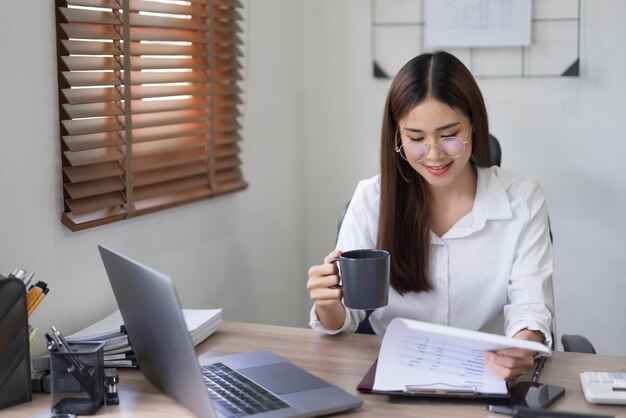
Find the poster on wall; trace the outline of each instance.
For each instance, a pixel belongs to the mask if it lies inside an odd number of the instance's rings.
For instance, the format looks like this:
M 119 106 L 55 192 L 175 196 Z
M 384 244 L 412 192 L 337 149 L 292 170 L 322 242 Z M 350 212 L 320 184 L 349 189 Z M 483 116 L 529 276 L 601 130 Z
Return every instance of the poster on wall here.
M 479 78 L 510 78 L 580 76 L 580 0 L 497 0 L 502 5 L 489 8 L 483 5 L 495 3 L 487 0 L 433 0 L 371 0 L 372 20 L 372 48 L 374 77 L 384 79 L 392 77 L 408 60 L 421 53 L 435 49 L 444 49 L 454 54 Z M 447 11 L 446 16 L 439 15 L 434 22 L 447 18 L 453 20 L 464 17 L 475 23 L 464 25 L 465 29 L 457 31 L 466 35 L 479 33 L 475 21 L 492 27 L 484 30 L 495 36 L 496 31 L 511 31 L 508 42 L 522 42 L 524 36 L 530 36 L 529 44 L 503 44 L 504 39 L 487 41 L 480 46 L 473 46 L 451 43 L 453 33 L 444 36 L 449 43 L 442 47 L 443 41 L 434 42 L 432 37 L 427 43 L 428 26 L 433 24 L 427 17 Z M 522 29 L 521 16 L 512 16 L 513 12 L 530 15 L 530 22 L 524 18 L 530 28 Z M 505 23 L 499 26 L 495 22 L 498 14 Z M 437 4 L 436 9 L 426 10 L 429 3 Z M 471 45 L 477 45 L 475 39 Z M 464 5 L 454 8 L 460 3 Z
M 460 47 L 486 47 L 527 46 L 531 45 L 531 0 L 425 0 L 424 8 L 425 12 L 425 25 L 424 42 L 426 47 L 431 48 Z

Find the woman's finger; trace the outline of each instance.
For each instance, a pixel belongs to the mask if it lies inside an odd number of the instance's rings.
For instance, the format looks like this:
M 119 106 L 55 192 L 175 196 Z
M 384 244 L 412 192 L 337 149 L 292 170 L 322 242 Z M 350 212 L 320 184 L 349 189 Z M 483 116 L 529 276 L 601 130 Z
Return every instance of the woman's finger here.
M 332 264 L 324 264 L 322 265 L 316 265 L 311 267 L 308 272 L 308 277 L 316 277 L 332 275 L 336 275 L 338 272 L 336 265 Z
M 307 288 L 310 292 L 314 289 L 325 288 L 330 288 L 339 284 L 339 275 L 329 275 L 325 276 L 309 277 L 307 284 Z
M 332 261 L 336 259 L 341 255 L 342 251 L 340 250 L 335 250 L 331 252 L 324 258 L 324 264 L 328 264 Z
M 310 295 L 311 299 L 315 301 L 316 303 L 326 301 L 331 301 L 334 303 L 340 302 L 343 294 L 341 289 L 322 288 L 318 288 L 310 291 Z

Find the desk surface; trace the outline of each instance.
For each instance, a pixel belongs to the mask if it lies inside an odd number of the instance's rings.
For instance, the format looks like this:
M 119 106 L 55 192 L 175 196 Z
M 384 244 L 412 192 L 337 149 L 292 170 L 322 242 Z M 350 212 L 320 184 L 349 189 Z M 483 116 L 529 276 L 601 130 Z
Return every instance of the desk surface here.
M 288 359 L 312 373 L 360 397 L 365 402 L 361 408 L 344 413 L 348 416 L 361 417 L 402 416 L 421 417 L 504 417 L 487 413 L 484 403 L 466 402 L 451 402 L 411 399 L 399 399 L 381 395 L 361 394 L 356 391 L 355 387 L 377 356 L 381 340 L 380 336 L 353 334 L 326 336 L 308 329 L 252 324 L 225 322 L 215 334 L 197 347 L 199 357 L 209 357 L 261 349 L 268 349 Z M 566 394 L 550 408 L 555 410 L 585 412 L 626 417 L 626 406 L 603 406 L 587 403 L 583 397 L 579 382 L 578 374 L 584 370 L 626 371 L 626 357 L 592 355 L 573 353 L 555 352 L 544 369 L 540 381 L 566 387 Z M 120 406 L 103 406 L 97 415 L 108 416 L 192 417 L 191 413 L 158 390 L 136 370 L 119 369 L 120 373 L 119 393 Z M 35 394 L 32 402 L 16 406 L 0 411 L 2 417 L 29 417 L 51 408 L 49 395 Z

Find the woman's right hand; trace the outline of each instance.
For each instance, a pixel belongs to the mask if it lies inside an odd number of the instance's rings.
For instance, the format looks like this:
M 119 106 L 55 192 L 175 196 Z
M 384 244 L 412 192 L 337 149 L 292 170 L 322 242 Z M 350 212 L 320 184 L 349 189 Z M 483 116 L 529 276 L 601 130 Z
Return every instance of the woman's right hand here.
M 337 259 L 341 254 L 341 250 L 334 250 L 324 260 L 324 264 L 312 266 L 308 272 L 308 277 L 307 288 L 310 294 L 310 297 L 318 307 L 327 307 L 338 304 L 341 304 L 342 292 L 341 288 L 336 287 L 340 281 L 339 273 L 336 264 L 331 262 Z
M 310 294 L 310 298 L 315 302 L 317 315 L 323 326 L 329 329 L 339 329 L 345 320 L 345 311 L 341 301 L 343 294 L 341 287 L 336 287 L 340 281 L 339 273 L 336 264 L 331 262 L 341 255 L 341 250 L 334 250 L 324 260 L 324 264 L 312 266 L 308 272 L 308 277 L 307 288 Z

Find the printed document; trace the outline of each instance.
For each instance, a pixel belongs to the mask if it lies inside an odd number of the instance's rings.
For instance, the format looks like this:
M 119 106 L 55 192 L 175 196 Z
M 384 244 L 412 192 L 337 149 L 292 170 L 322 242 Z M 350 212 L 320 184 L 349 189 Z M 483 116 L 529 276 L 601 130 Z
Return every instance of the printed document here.
M 541 343 L 428 323 L 400 318 L 396 318 L 390 324 L 384 336 L 379 355 L 373 391 L 390 391 L 451 392 L 467 392 L 497 394 L 507 394 L 507 383 L 492 374 L 483 360 L 483 351 L 496 351 L 508 348 L 521 348 L 549 354 L 551 350 Z
M 105 367 L 136 367 L 137 363 L 126 333 L 122 328 L 124 324 L 120 311 L 117 310 L 105 318 L 67 337 L 68 342 L 77 343 L 88 341 L 99 341 L 105 343 L 103 350 Z M 191 337 L 193 345 L 197 345 L 215 332 L 222 322 L 222 309 L 183 309 L 182 311 L 186 325 Z

